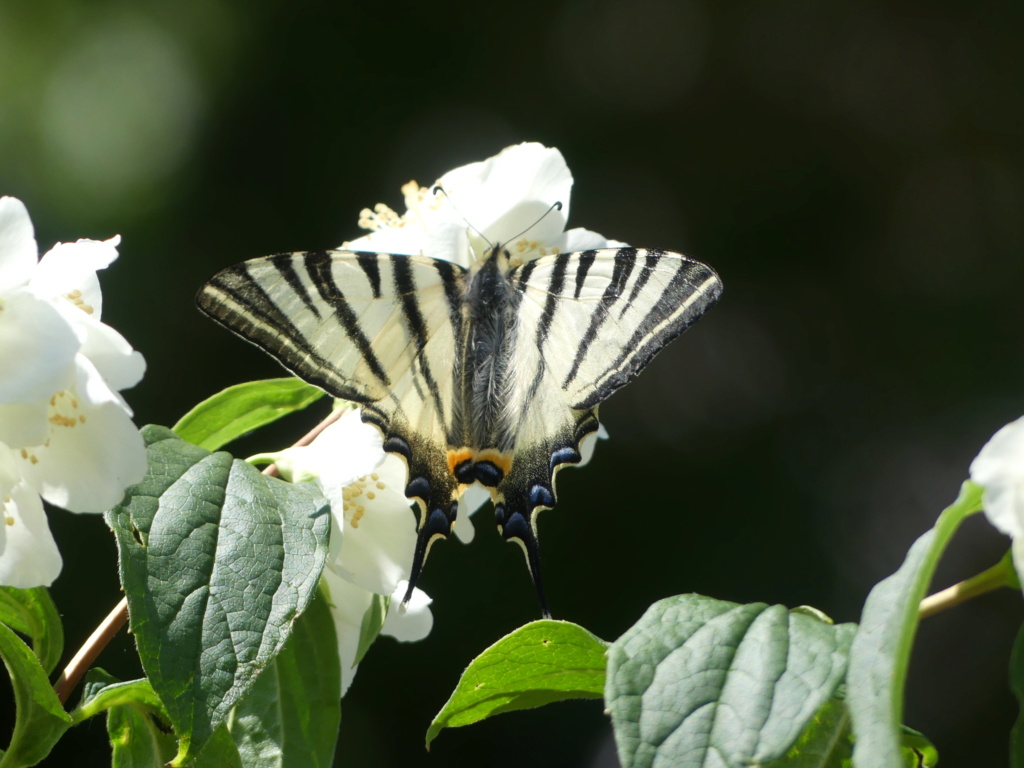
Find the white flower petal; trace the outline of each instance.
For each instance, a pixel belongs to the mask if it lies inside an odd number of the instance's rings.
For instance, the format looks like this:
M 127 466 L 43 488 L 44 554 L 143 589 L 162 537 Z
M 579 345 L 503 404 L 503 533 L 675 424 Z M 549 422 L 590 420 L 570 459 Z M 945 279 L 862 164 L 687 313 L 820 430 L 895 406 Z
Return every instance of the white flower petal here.
M 565 232 L 553 243 L 559 252 L 571 252 L 585 250 L 626 247 L 626 243 L 618 241 L 609 240 L 602 235 L 582 228 L 575 228 Z
M 405 610 L 401 610 L 401 603 L 408 586 L 408 581 L 401 581 L 392 595 L 387 615 L 380 634 L 391 636 L 402 642 L 412 642 L 424 639 L 430 632 L 433 626 L 433 617 L 429 607 L 433 600 L 421 589 L 415 588 Z
M 28 450 L 28 458 L 21 461 L 21 471 L 28 481 L 49 502 L 74 512 L 103 512 L 120 502 L 127 486 L 141 481 L 146 472 L 147 462 L 143 440 L 131 420 L 116 403 L 88 409 L 76 408 L 59 402 L 57 411 L 51 418 L 52 429 L 47 445 L 40 445 Z M 67 399 L 74 399 L 74 393 L 68 393 Z
M 133 349 L 126 339 L 112 327 L 86 315 L 83 319 L 82 324 L 86 331 L 85 338 L 81 348 L 81 354 L 88 358 L 109 387 L 115 390 L 122 390 L 133 387 L 141 380 L 146 368 L 145 360 L 141 354 Z
M 568 217 L 572 177 L 560 151 L 535 143 L 525 143 L 507 148 L 497 155 L 487 160 L 463 166 L 445 174 L 439 182 L 462 215 L 493 242 L 506 242 L 530 227 L 529 239 L 541 241 L 550 241 L 560 234 Z M 543 215 L 554 202 L 562 202 L 562 210 Z
M 372 597 L 371 593 L 354 585 L 326 569 L 322 578 L 329 595 L 337 639 L 341 672 L 341 692 L 344 697 L 354 678 L 356 670 L 355 660 L 358 647 L 363 617 L 370 606 Z
M 577 466 L 584 466 L 592 459 L 598 440 L 608 439 L 609 435 L 603 424 L 599 424 L 598 430 L 585 436 L 581 442 L 579 448 L 581 456 L 581 461 Z
M 14 449 L 25 448 L 43 443 L 49 433 L 50 425 L 47 420 L 49 407 L 48 401 L 44 400 L 31 403 L 0 404 L 0 442 Z
M 53 306 L 21 289 L 0 298 L 0 359 L 3 363 L 3 372 L 0 378 L 0 403 L 30 402 L 47 398 L 53 393 L 71 385 L 74 373 L 73 361 L 81 343 L 71 326 Z
M 120 235 L 105 241 L 82 239 L 74 243 L 58 243 L 40 259 L 38 267 L 33 274 L 30 283 L 30 289 L 40 297 L 51 299 L 65 298 L 70 305 L 99 320 L 102 313 L 102 296 L 96 272 L 109 266 L 118 256 L 117 247 L 120 241 Z
M 371 473 L 384 458 L 381 435 L 375 428 L 362 422 L 358 408 L 344 413 L 337 421 L 323 430 L 310 445 L 285 449 L 277 455 L 287 464 L 293 476 L 305 478 L 318 477 L 320 485 L 330 500 L 332 492 L 340 499 L 341 489 L 357 479 Z
M 38 494 L 23 481 L 14 486 L 6 497 L 0 497 L 0 510 L 2 514 L 0 521 L 0 585 L 22 588 L 49 586 L 60 573 L 62 566 L 61 556 L 51 533 L 41 500 Z
M 409 499 L 397 488 L 385 482 L 385 473 L 377 472 L 379 479 L 374 480 L 372 475 L 348 486 L 348 497 L 343 503 L 344 531 L 340 548 L 330 567 L 364 589 L 380 594 L 392 594 L 399 581 L 409 576 L 416 539 L 416 523 Z M 337 502 L 329 495 L 334 513 L 337 514 Z M 390 455 L 388 458 L 402 466 L 400 460 Z M 385 465 L 393 462 L 385 460 Z
M 475 527 L 470 517 L 482 506 L 491 500 L 490 492 L 483 486 L 478 483 L 474 483 L 465 490 L 459 500 L 458 514 L 452 530 L 461 542 L 467 544 L 471 542 L 475 535 Z
M 412 255 L 427 255 L 429 250 L 428 245 L 429 241 L 428 234 L 422 227 L 412 225 L 399 227 L 384 227 L 354 240 L 345 242 L 342 247 L 351 250 Z
M 30 217 L 24 204 L 16 198 L 5 196 L 0 198 L 0 296 L 13 289 L 27 284 L 39 259 L 38 250 Z
M 972 463 L 970 469 L 971 479 L 983 487 L 984 512 L 993 526 L 1017 540 L 1024 532 L 1024 416 L 1000 429 L 981 450 Z
M 98 407 L 109 405 L 114 405 L 121 409 L 128 416 L 132 415 L 131 409 L 121 395 L 111 387 L 89 358 L 80 353 L 76 358 L 76 373 L 74 386 L 76 398 L 81 400 L 85 408 Z

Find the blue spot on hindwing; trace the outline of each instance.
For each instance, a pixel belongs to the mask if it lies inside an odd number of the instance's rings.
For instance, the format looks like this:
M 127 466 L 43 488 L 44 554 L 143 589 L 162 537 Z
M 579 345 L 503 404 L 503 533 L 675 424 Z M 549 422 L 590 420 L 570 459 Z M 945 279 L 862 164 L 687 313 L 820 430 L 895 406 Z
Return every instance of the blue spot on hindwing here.
M 503 527 L 502 533 L 505 540 L 516 538 L 525 542 L 531 540 L 531 531 L 530 526 L 526 518 L 521 512 L 515 511 L 510 514 Z
M 406 497 L 418 497 L 424 500 L 428 500 L 430 495 L 431 486 L 429 481 L 422 476 L 418 476 L 411 479 L 405 491 Z
M 558 449 L 552 453 L 549 464 L 549 469 L 553 472 L 556 466 L 565 463 L 577 463 L 582 459 L 579 453 L 573 446 L 565 446 Z
M 396 435 L 392 435 L 383 443 L 383 451 L 390 453 L 396 453 L 401 455 L 408 459 L 411 455 L 411 450 L 408 442 L 403 438 Z
M 441 534 L 447 536 L 451 530 L 451 524 L 449 519 L 444 510 L 436 508 L 431 512 L 426 524 L 426 535 L 431 536 L 437 534 Z
M 554 507 L 555 500 L 551 489 L 544 485 L 538 484 L 531 487 L 529 494 L 529 499 L 531 508 L 535 508 L 539 506 L 550 507 Z

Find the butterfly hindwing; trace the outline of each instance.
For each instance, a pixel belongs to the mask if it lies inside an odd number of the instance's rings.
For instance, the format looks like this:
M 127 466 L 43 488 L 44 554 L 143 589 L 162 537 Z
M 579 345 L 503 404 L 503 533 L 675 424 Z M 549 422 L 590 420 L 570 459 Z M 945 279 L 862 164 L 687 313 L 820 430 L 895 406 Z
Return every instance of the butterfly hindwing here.
M 409 469 L 407 493 L 419 505 L 419 537 L 413 571 L 419 572 L 431 541 L 438 535 L 448 536 L 454 517 L 458 486 L 448 469 L 446 455 L 453 418 L 451 393 L 455 374 L 456 345 L 462 322 L 459 303 L 466 271 L 456 264 L 427 258 L 362 252 L 322 251 L 278 255 L 250 260 L 222 271 L 203 287 L 197 300 L 204 313 L 269 353 L 299 377 L 324 389 L 333 396 L 361 404 L 363 420 L 378 427 L 384 436 L 385 449 L 406 459 Z

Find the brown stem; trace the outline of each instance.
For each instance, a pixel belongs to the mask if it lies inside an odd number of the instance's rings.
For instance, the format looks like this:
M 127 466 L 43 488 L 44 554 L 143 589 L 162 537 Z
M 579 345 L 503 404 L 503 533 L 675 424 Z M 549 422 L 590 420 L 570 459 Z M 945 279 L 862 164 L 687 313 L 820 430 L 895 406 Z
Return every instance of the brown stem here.
M 54 685 L 54 689 L 61 703 L 66 703 L 67 699 L 87 670 L 128 620 L 127 598 L 123 598 L 94 631 L 68 664 Z M 326 427 L 339 420 L 345 409 L 336 409 L 295 443 L 294 447 L 309 445 Z M 270 476 L 277 476 L 278 472 L 275 464 L 271 464 L 263 470 L 263 474 Z
M 68 664 L 54 685 L 55 693 L 62 704 L 66 702 L 68 697 L 86 671 L 92 664 L 100 653 L 125 624 L 128 618 L 127 599 L 123 598 L 94 631 Z

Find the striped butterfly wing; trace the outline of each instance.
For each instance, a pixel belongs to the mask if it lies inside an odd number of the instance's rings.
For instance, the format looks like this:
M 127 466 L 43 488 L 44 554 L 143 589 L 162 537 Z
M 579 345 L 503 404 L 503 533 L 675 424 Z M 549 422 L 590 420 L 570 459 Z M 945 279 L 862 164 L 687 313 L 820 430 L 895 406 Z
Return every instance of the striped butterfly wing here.
M 455 517 L 458 486 L 447 465 L 446 451 L 453 425 L 453 383 L 457 368 L 457 344 L 463 320 L 459 310 L 466 270 L 453 263 L 421 257 L 345 251 L 321 251 L 278 255 L 250 260 L 221 271 L 202 288 L 196 300 L 202 312 L 275 357 L 289 371 L 336 397 L 361 404 L 363 420 L 376 425 L 385 437 L 384 449 L 406 458 L 411 480 L 405 494 L 417 501 L 420 515 L 418 544 L 414 555 L 413 574 L 417 576 L 435 535 L 448 535 Z
M 580 462 L 580 441 L 598 428 L 597 407 L 604 399 L 636 377 L 659 350 L 691 325 L 720 298 L 722 283 L 711 267 L 675 252 L 623 248 L 558 254 L 531 261 L 513 269 L 508 276 L 521 297 L 512 349 L 514 384 L 505 410 L 509 431 L 516 435 L 515 457 L 511 470 L 498 486 L 496 509 L 504 538 L 522 542 L 535 582 L 540 580 L 535 514 L 553 506 L 556 499 L 554 477 L 559 467 Z

